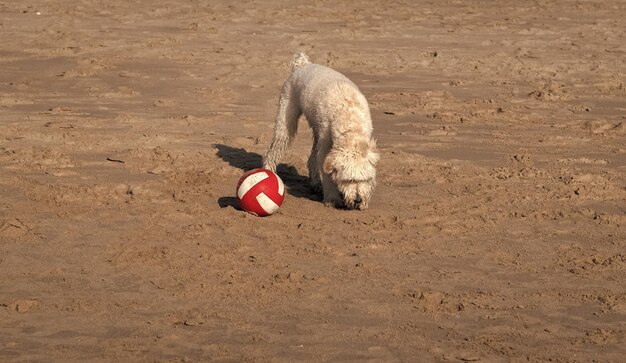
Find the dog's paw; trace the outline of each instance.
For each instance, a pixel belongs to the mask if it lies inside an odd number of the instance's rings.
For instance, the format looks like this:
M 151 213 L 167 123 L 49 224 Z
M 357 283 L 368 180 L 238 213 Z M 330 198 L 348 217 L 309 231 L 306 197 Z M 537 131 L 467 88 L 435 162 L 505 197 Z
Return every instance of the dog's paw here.
M 335 208 L 337 207 L 337 203 L 334 201 L 324 201 L 324 204 L 326 207 Z
M 277 167 L 276 164 L 264 163 L 263 166 L 263 168 L 269 170 L 273 172 L 276 172 Z
M 341 209 L 345 207 L 343 202 L 341 199 L 333 198 L 324 198 L 323 202 L 326 207 L 330 207 L 334 208 Z

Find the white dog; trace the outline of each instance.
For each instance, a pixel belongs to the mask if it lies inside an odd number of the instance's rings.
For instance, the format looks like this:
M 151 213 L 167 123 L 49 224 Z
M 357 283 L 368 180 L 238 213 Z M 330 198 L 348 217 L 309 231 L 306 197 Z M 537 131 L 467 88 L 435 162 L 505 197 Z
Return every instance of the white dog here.
M 313 146 L 308 162 L 309 176 L 312 186 L 316 191 L 323 190 L 323 201 L 327 206 L 342 207 L 362 210 L 367 208 L 376 183 L 376 175 L 375 166 L 379 159 L 375 142 L 372 138 L 372 122 L 367 101 L 355 85 L 345 76 L 327 67 L 311 63 L 305 53 L 299 53 L 294 56 L 291 74 L 282 87 L 272 141 L 263 161 L 264 167 L 274 171 L 288 145 L 296 133 L 300 115 L 304 114 L 313 132 Z

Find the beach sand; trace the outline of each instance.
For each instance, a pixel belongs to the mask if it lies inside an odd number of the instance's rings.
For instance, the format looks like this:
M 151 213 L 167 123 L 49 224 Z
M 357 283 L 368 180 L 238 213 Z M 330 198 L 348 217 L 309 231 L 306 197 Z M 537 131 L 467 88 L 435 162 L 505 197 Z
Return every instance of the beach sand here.
M 71 1 L 0 2 L 0 361 L 114 361 L 385 362 L 486 361 L 621 362 L 626 355 L 626 3 L 619 1 L 484 1 L 185 1 Z M 289 190 L 282 208 L 272 217 L 259 218 L 238 210 L 235 187 L 243 172 L 258 167 L 270 140 L 278 96 L 294 52 L 304 50 L 314 62 L 332 67 L 354 80 L 369 101 L 381 157 L 377 190 L 367 211 L 349 211 L 326 208 L 308 186 L 306 164 L 312 136 L 304 120 L 279 172 Z

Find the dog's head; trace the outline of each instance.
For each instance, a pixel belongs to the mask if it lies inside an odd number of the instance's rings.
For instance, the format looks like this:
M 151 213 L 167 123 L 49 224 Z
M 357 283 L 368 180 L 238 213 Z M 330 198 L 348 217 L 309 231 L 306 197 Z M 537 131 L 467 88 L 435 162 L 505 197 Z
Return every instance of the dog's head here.
M 376 144 L 373 139 L 368 141 L 361 141 L 350 143 L 346 146 L 337 148 L 333 147 L 327 156 L 324 163 L 323 168 L 324 173 L 329 175 L 335 184 L 343 200 L 343 206 L 349 209 L 356 209 L 363 210 L 368 207 L 372 194 L 376 184 L 376 173 L 375 166 L 379 159 L 379 155 L 376 151 Z

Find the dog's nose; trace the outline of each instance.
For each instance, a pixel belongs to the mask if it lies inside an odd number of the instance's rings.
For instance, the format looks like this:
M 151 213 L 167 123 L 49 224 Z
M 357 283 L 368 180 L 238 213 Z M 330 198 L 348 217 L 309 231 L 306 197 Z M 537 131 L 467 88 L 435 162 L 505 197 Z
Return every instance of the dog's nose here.
M 358 194 L 355 198 L 354 202 L 357 206 L 358 205 L 362 202 L 362 199 Z

